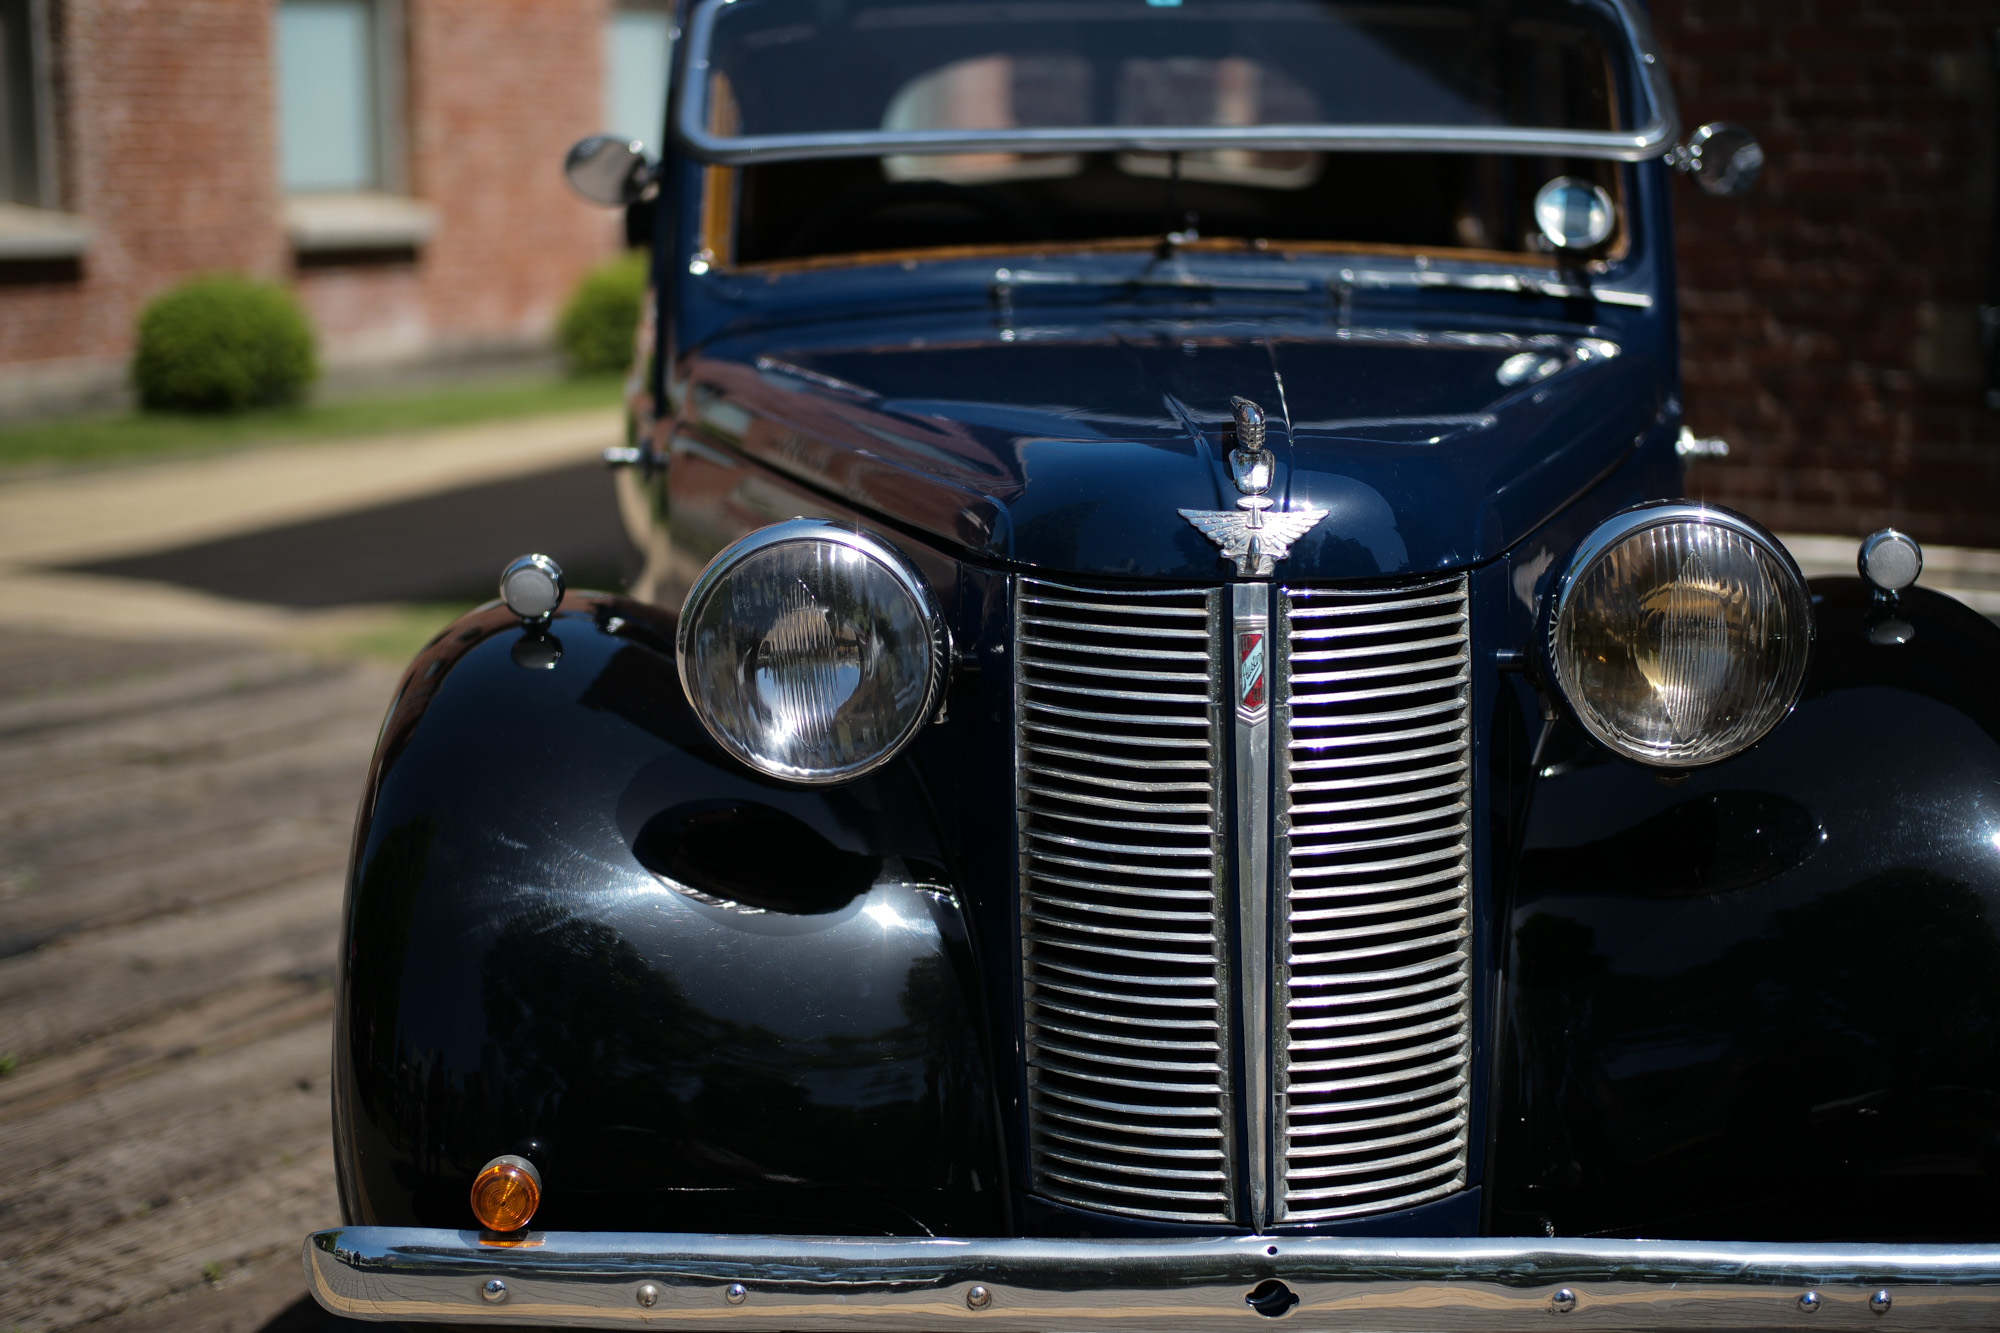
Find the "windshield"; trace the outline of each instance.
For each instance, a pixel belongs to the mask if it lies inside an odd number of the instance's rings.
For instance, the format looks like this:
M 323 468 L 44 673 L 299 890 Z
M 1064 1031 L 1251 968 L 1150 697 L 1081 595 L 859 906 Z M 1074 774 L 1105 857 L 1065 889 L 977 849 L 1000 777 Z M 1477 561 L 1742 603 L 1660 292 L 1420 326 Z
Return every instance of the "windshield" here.
M 886 149 L 1004 151 L 1032 144 L 1045 150 L 1265 151 L 1434 148 L 1445 151 L 1560 151 L 1588 157 L 1637 159 L 1672 140 L 1671 109 L 1644 68 L 1644 22 L 1622 7 L 1565 0 L 1425 0 L 1408 3 L 1346 4 L 1315 0 L 823 0 L 711 0 L 696 15 L 681 129 L 699 155 L 721 163 L 880 153 Z

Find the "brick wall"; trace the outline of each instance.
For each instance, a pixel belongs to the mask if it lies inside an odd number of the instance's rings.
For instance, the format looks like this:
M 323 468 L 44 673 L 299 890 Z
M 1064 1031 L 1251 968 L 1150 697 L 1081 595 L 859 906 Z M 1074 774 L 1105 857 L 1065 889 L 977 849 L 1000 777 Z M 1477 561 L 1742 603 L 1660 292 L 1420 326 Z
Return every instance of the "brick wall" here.
M 1892 523 L 1929 542 L 2000 546 L 2000 416 L 1984 406 L 1976 312 L 1987 291 L 1996 117 L 1988 32 L 2000 16 L 1985 0 L 1660 0 L 1653 16 L 1688 128 L 1707 120 L 1735 120 L 1754 130 L 1768 151 L 1764 181 L 1743 201 L 1710 199 L 1684 180 L 1675 186 L 1688 418 L 1697 434 L 1727 437 L 1732 456 L 1689 467 L 1690 491 L 1743 510 L 1783 531 L 1858 534 Z
M 277 225 L 271 97 L 270 20 L 262 5 L 236 0 L 67 0 L 55 9 L 57 61 L 62 72 L 59 167 L 66 208 L 89 219 L 97 234 L 77 278 L 30 269 L 19 281 L 0 273 L 0 363 L 65 361 L 123 355 L 137 306 L 179 274 L 224 267 L 275 275 L 285 260 Z
M 441 208 L 440 225 L 424 275 L 426 300 L 435 328 L 449 339 L 478 339 L 499 335 L 541 337 L 578 274 L 622 241 L 622 220 L 573 196 L 560 173 L 564 154 L 577 139 L 602 129 L 601 75 L 603 4 L 565 0 L 408 0 L 412 71 L 412 170 L 416 190 Z
M 299 267 L 286 237 L 278 182 L 272 46 L 275 0 L 57 0 L 53 5 L 62 206 L 92 223 L 96 235 L 80 267 L 0 264 L 0 388 L 31 399 L 37 381 L 117 382 L 130 351 L 132 323 L 147 300 L 188 275 L 222 268 L 287 279 L 297 287 L 332 359 L 385 359 L 480 345 L 517 345 L 544 340 L 560 303 L 583 271 L 617 247 L 618 221 L 570 196 L 558 169 L 567 145 L 599 127 L 602 0 L 405 0 L 405 132 L 411 193 L 437 209 L 438 230 L 419 252 Z

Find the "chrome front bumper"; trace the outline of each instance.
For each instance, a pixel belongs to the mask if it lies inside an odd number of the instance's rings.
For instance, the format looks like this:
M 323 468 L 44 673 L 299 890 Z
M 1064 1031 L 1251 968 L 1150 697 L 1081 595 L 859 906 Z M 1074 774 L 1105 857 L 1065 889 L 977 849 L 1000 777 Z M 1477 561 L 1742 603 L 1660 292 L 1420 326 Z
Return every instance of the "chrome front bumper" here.
M 1907 1246 L 1261 1237 L 1110 1241 L 805 1238 L 658 1233 L 548 1232 L 508 1241 L 443 1230 L 351 1226 L 308 1236 L 302 1255 L 312 1292 L 328 1311 L 357 1319 L 610 1328 L 648 1324 L 687 1328 L 718 1324 L 773 1333 L 986 1328 L 1014 1333 L 1122 1328 L 1164 1333 L 1268 1327 L 1271 1318 L 1317 1330 L 1559 1330 L 2000 1329 L 2000 1246 Z

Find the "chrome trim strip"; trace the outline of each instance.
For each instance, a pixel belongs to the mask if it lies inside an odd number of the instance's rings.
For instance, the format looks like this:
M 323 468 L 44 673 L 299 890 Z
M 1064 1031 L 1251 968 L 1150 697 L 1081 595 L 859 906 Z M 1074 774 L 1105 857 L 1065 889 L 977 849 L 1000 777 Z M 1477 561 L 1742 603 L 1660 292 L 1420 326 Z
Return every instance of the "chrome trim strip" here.
M 1082 602 L 1029 594 L 1024 594 L 1022 600 L 1025 605 L 1054 606 L 1100 614 L 1108 611 L 1125 614 L 1202 619 L 1204 614 L 1196 609 L 1162 605 L 1148 606 L 1107 601 L 1102 603 Z M 1175 632 L 1191 636 L 1196 631 L 1189 629 Z M 1069 622 L 1047 622 L 1071 627 Z M 1108 597 L 1125 594 L 1104 594 Z M 1080 592 L 1084 589 L 1065 589 Z
M 973 1325 L 1007 1333 L 1115 1328 L 1200 1333 L 1261 1326 L 1245 1295 L 1263 1281 L 1282 1280 L 1301 1300 L 1289 1318 L 1308 1327 L 1447 1333 L 1546 1333 L 1554 1319 L 1605 1332 L 1726 1328 L 1754 1333 L 1800 1329 L 1982 1329 L 2000 1326 L 2000 1245 L 1807 1245 L 1679 1242 L 1245 1236 L 1225 1238 L 1076 1241 L 1021 1239 L 866 1239 L 642 1233 L 548 1232 L 489 1242 L 473 1231 L 353 1226 L 307 1236 L 302 1257 L 312 1295 L 333 1314 L 364 1320 L 587 1328 L 728 1326 L 765 1333 L 921 1333 Z M 482 1299 L 482 1286 L 498 1280 L 504 1299 Z M 1818 1297 L 1810 1315 L 1799 1304 L 1807 1291 Z M 1870 1307 L 1886 1292 L 1886 1316 Z
M 1261 1228 L 1272 1222 L 1275 1146 L 1273 1133 L 1272 1038 L 1270 832 L 1272 699 L 1276 685 L 1276 661 L 1272 649 L 1271 585 L 1262 581 L 1232 584 L 1232 642 L 1237 646 L 1229 657 L 1235 766 L 1234 801 L 1237 922 L 1244 1053 L 1242 1102 L 1247 1140 L 1245 1175 L 1250 1225 Z M 1262 636 L 1256 651 L 1263 679 L 1256 687 L 1259 701 L 1253 709 L 1244 706 L 1241 666 L 1247 635 Z
M 1051 1126 L 1044 1130 L 1049 1136 L 1070 1144 L 1122 1153 L 1129 1149 L 1129 1143 L 1099 1137 L 1064 1127 Z M 1218 1164 L 1218 1171 L 1224 1155 L 1220 1149 L 1212 1147 L 1177 1148 L 1153 1147 L 1150 1151 L 1152 1155 L 1190 1161 L 1212 1161 Z M 1101 1123 L 1099 1127 L 1119 1131 L 1125 1127 Z M 1079 1123 L 1070 1117 L 1063 1117 L 1070 1123 Z
M 1295 606 L 1290 613 L 1294 621 L 1309 621 L 1321 617 L 1361 615 L 1379 613 L 1383 608 L 1385 597 L 1378 591 L 1365 600 L 1339 590 L 1331 590 L 1320 595 L 1329 597 L 1331 604 L 1322 606 Z M 1464 613 L 1460 597 L 1452 592 L 1436 596 L 1415 598 L 1395 598 L 1391 603 L 1396 610 L 1408 610 L 1436 606 L 1452 606 L 1459 609 L 1449 619 L 1461 619 Z
M 1469 1109 L 1469 1099 L 1462 1096 L 1455 1096 L 1444 1101 L 1391 1115 L 1358 1122 L 1343 1122 L 1343 1126 L 1330 1126 L 1317 1132 L 1343 1132 L 1346 1127 L 1370 1130 L 1404 1124 L 1421 1119 L 1433 1118 L 1438 1115 L 1454 1115 Z
M 1347 626 L 1335 626 L 1330 628 L 1308 629 L 1298 631 L 1295 637 L 1304 640 L 1322 640 L 1363 635 L 1378 635 L 1384 632 L 1382 627 L 1373 625 Z M 1426 628 L 1455 624 L 1463 618 L 1462 612 L 1448 615 L 1430 617 L 1419 620 L 1401 622 L 1396 629 Z
M 1218 150 L 1481 153 L 1563 156 L 1640 163 L 1665 155 L 1674 145 L 1678 129 L 1676 120 L 1656 117 L 1633 133 L 1464 127 L 1325 125 L 1223 127 L 1158 130 L 1104 128 L 1024 128 L 990 131 L 837 132 L 724 138 L 693 126 L 686 117 L 687 103 L 700 97 L 696 79 L 683 88 L 681 139 L 697 160 L 720 165 L 750 165 L 773 162 L 918 153 L 1180 151 Z

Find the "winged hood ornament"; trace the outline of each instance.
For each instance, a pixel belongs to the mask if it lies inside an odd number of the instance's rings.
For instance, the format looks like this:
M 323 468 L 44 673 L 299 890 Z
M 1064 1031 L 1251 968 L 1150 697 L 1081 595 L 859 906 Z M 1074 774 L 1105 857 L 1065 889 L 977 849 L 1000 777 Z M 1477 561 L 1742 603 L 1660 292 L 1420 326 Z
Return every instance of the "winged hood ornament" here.
M 1178 510 L 1181 515 L 1218 546 L 1223 557 L 1236 562 L 1239 574 L 1248 577 L 1267 577 L 1273 574 L 1275 562 L 1288 557 L 1291 545 L 1317 525 L 1329 511 L 1308 507 L 1275 512 L 1267 495 L 1273 472 L 1270 454 L 1264 448 L 1266 418 L 1258 404 L 1239 396 L 1231 399 L 1236 423 L 1237 446 L 1230 453 L 1231 476 L 1243 495 L 1234 511 Z

